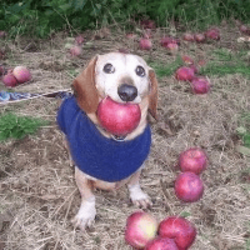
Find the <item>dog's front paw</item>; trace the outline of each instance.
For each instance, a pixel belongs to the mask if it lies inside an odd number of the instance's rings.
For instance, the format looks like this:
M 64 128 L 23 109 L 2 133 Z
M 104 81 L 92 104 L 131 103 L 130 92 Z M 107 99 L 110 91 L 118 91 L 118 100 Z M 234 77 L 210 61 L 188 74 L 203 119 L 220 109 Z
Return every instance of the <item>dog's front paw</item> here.
M 96 213 L 95 204 L 95 200 L 92 200 L 88 201 L 83 201 L 77 214 L 72 221 L 76 229 L 77 227 L 81 229 L 81 231 L 85 231 L 86 226 L 87 227 L 90 227 L 93 222 L 95 218 Z
M 147 194 L 142 191 L 139 184 L 134 184 L 136 185 L 128 185 L 128 187 L 130 194 L 130 198 L 134 205 L 136 205 L 138 207 L 147 208 L 153 205 L 152 204 L 150 197 Z

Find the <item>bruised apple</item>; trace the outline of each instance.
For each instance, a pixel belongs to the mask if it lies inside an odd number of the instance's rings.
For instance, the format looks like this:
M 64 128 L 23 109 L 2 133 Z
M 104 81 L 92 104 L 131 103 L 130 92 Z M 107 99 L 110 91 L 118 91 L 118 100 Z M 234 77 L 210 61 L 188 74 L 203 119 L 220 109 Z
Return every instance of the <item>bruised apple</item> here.
M 179 157 L 179 161 L 178 163 L 180 168 L 182 172 L 186 172 L 188 171 L 192 172 L 196 174 L 199 174 L 206 169 L 207 165 L 207 157 L 205 153 L 202 149 L 198 148 L 191 148 L 181 153 Z
M 149 241 L 153 240 L 155 237 L 157 232 L 158 224 L 156 220 L 153 216 L 148 213 L 141 211 L 137 211 L 130 215 L 127 219 L 125 233 L 125 239 L 127 243 L 137 249 L 143 249 Z
M 164 237 L 158 237 L 154 239 L 147 244 L 144 250 L 179 250 L 179 249 L 173 239 L 168 238 Z
M 185 202 L 193 202 L 197 201 L 202 197 L 204 190 L 203 182 L 202 181 L 199 176 L 195 174 L 192 172 L 184 172 L 179 175 L 175 181 L 175 193 L 177 197 L 181 200 Z
M 16 79 L 17 79 L 18 83 L 23 83 L 28 81 L 31 80 L 31 74 L 29 70 L 30 69 L 28 69 L 24 66 L 16 66 L 13 70 L 13 74 Z
M 196 230 L 192 223 L 183 217 L 173 216 L 169 216 L 171 217 L 168 217 L 162 221 L 161 222 L 159 226 L 159 233 L 160 237 L 166 237 L 174 240 L 178 248 L 178 250 L 185 250 L 189 248 L 193 243 L 195 241 L 196 235 Z
M 141 113 L 140 108 L 138 104 L 123 103 L 119 103 L 114 101 L 109 97 L 107 97 L 101 101 L 98 107 L 97 113 L 101 126 L 108 131 L 113 134 L 119 136 L 124 136 L 128 134 L 134 130 L 138 125 L 140 121 L 141 115 Z

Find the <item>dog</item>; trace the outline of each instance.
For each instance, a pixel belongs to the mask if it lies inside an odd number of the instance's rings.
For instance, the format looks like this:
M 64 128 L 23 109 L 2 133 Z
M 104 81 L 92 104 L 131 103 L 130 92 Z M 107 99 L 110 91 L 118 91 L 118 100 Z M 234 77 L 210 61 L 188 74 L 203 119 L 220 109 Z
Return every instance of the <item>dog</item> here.
M 139 182 L 140 174 L 150 150 L 151 138 L 151 133 L 148 121 L 148 113 L 157 120 L 158 85 L 155 73 L 140 56 L 116 52 L 112 52 L 104 55 L 97 55 L 91 59 L 87 66 L 75 79 L 72 85 L 74 92 L 74 96 L 63 101 L 59 109 L 57 116 L 57 120 L 59 127 L 64 133 L 69 146 L 70 153 L 75 165 L 75 180 L 80 192 L 81 198 L 81 204 L 78 212 L 72 222 L 83 231 L 94 221 L 96 215 L 94 189 L 111 190 L 115 190 L 127 183 L 131 201 L 137 206 L 145 208 L 152 205 L 151 201 L 148 195 L 142 191 Z M 120 103 L 128 103 L 140 105 L 141 117 L 138 126 L 131 132 L 123 136 L 118 136 L 110 133 L 101 126 L 97 115 L 98 105 L 106 97 L 110 98 L 114 101 Z

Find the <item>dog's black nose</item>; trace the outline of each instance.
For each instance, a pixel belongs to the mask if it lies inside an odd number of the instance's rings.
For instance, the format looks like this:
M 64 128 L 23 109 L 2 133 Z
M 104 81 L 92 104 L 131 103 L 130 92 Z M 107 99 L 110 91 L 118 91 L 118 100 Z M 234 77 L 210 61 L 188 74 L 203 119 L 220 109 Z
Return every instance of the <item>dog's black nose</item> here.
M 127 84 L 122 84 L 118 89 L 118 95 L 120 96 L 121 100 L 122 100 L 127 102 L 132 101 L 136 98 L 138 93 L 137 88 L 131 85 Z

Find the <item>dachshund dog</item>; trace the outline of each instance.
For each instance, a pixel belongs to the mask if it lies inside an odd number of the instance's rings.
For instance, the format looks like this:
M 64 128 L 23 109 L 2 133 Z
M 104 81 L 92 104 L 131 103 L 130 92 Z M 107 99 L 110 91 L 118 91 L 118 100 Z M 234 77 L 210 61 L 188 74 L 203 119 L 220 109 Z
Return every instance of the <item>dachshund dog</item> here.
M 139 182 L 140 174 L 150 150 L 151 140 L 151 132 L 147 120 L 148 112 L 157 120 L 158 83 L 153 68 L 152 70 L 140 56 L 116 52 L 112 52 L 104 55 L 99 55 L 95 56 L 73 82 L 74 96 L 64 100 L 58 111 L 57 120 L 59 127 L 66 136 L 70 153 L 75 165 L 75 179 L 81 195 L 81 203 L 79 211 L 73 220 L 74 225 L 84 231 L 86 227 L 90 225 L 96 215 L 94 191 L 96 188 L 104 190 L 115 190 L 125 184 L 128 186 L 131 201 L 137 206 L 145 208 L 152 205 L 149 197 L 141 190 Z M 114 102 L 135 104 L 139 105 L 141 116 L 138 126 L 131 132 L 123 136 L 118 136 L 109 132 L 101 126 L 97 113 L 99 103 L 106 97 L 111 98 Z

